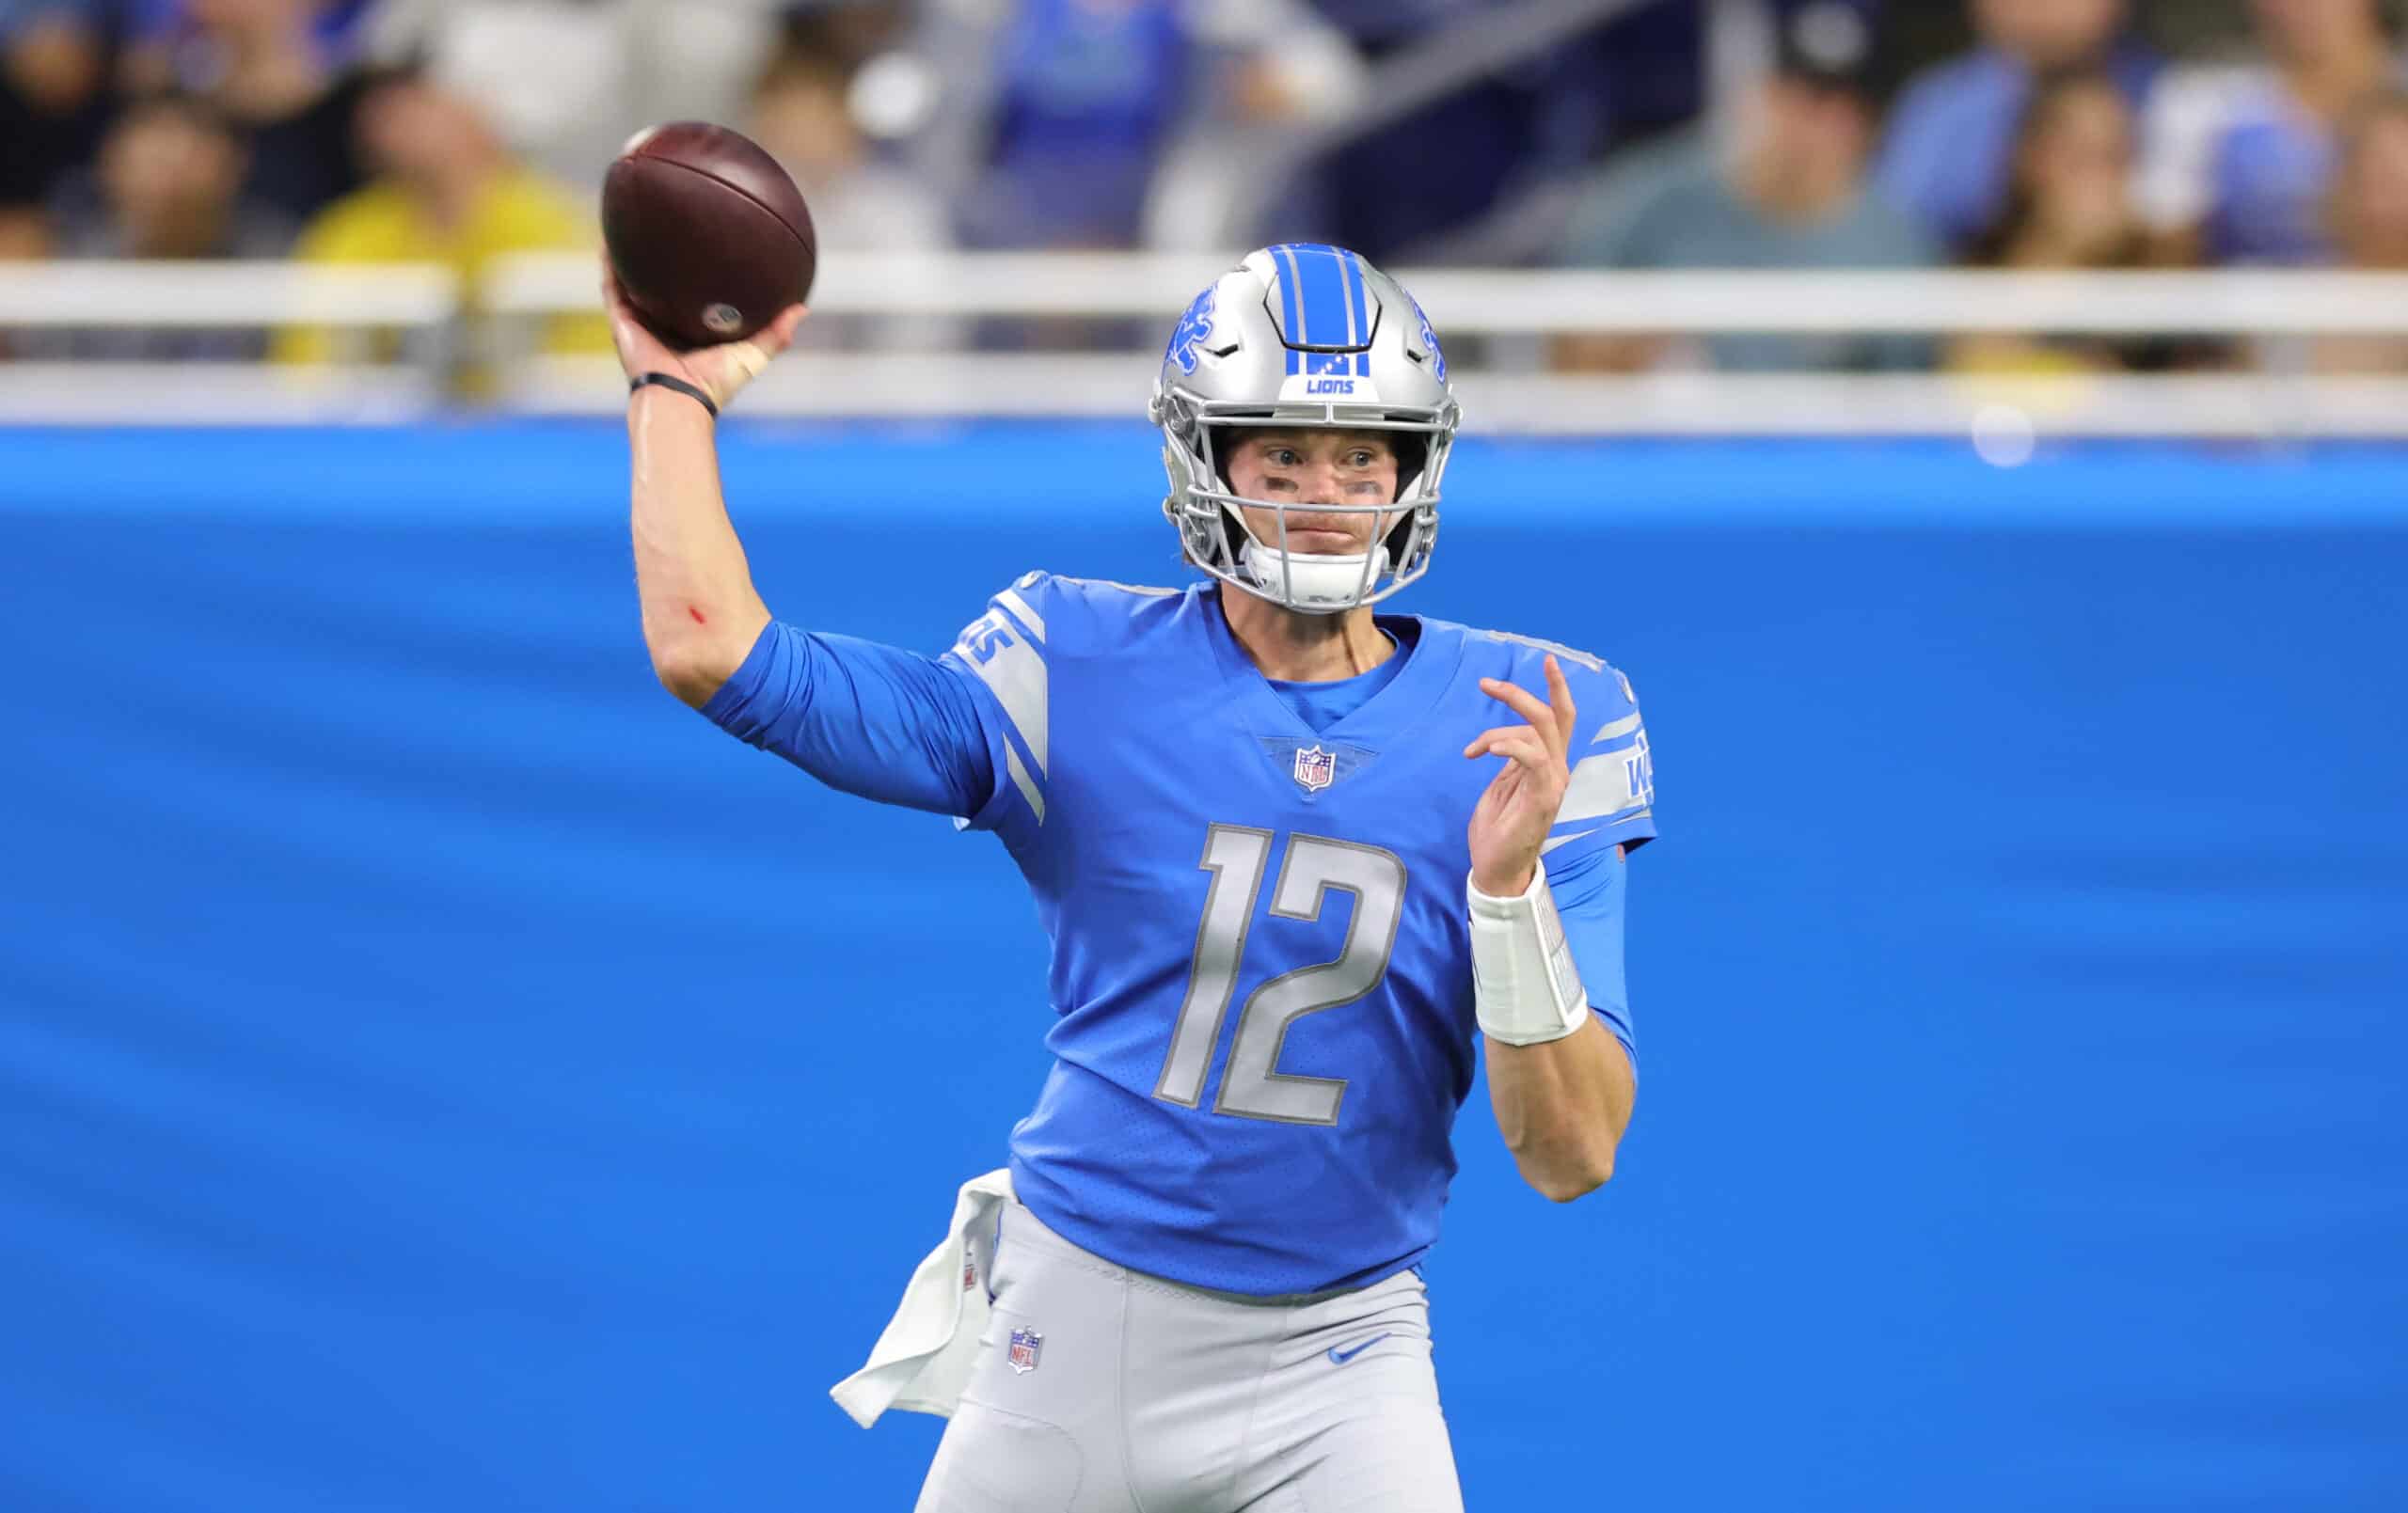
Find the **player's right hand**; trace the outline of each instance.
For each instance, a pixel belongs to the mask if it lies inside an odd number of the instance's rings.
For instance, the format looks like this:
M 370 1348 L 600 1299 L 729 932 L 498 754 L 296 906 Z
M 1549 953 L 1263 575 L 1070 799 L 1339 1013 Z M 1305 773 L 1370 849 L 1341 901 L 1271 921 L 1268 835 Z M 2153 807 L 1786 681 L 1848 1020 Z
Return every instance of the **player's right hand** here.
M 788 307 L 762 330 L 747 339 L 683 352 L 670 347 L 642 323 L 622 290 L 605 254 L 603 260 L 602 291 L 617 354 L 630 380 L 650 372 L 663 372 L 689 382 L 710 395 L 714 403 L 723 409 L 734 396 L 790 344 L 808 310 L 800 304 Z

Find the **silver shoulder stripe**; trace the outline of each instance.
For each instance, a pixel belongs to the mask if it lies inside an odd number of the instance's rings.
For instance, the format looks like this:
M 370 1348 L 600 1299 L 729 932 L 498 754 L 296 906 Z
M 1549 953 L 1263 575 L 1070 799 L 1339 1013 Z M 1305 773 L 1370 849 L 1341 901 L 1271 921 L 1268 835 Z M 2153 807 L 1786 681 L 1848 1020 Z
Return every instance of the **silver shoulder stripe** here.
M 1056 575 L 1056 582 L 1088 585 L 1110 589 L 1135 595 L 1150 597 L 1176 597 L 1184 591 L 1172 588 L 1131 584 L 1115 580 Z
M 1022 762 L 1016 750 L 1006 745 L 1006 751 L 1007 770 L 1010 779 L 1019 789 L 1039 824 L 1043 823 L 1045 809 L 1043 799 L 1035 782 Z
M 1602 727 L 1592 738 L 1592 745 L 1625 736 L 1640 728 L 1642 722 L 1640 714 L 1634 712 L 1628 716 Z
M 1014 617 L 1041 643 L 1046 639 L 1046 628 L 1043 621 L 1022 596 L 1012 589 L 1006 588 L 995 596 Z
M 991 649 L 983 662 L 974 650 L 964 650 L 963 660 L 973 672 L 991 689 L 1031 753 L 1040 776 L 1047 771 L 1049 697 L 1046 663 L 1034 647 L 1002 628 L 1000 616 L 989 615 L 988 623 L 995 628 L 978 639 Z
M 1618 752 L 1588 757 L 1574 767 L 1557 817 L 1558 825 L 1610 815 L 1640 801 L 1640 796 L 1631 791 L 1624 754 Z
M 1525 647 L 1557 655 L 1560 659 L 1571 662 L 1593 673 L 1603 673 L 1607 666 L 1603 660 L 1591 654 L 1557 642 L 1504 631 L 1485 630 L 1477 633 L 1493 640 Z
M 1652 817 L 1652 806 L 1640 809 L 1619 816 L 1608 822 L 1604 828 L 1609 828 Z
M 1542 856 L 1545 855 L 1561 846 L 1585 838 L 1597 832 L 1597 827 L 1561 836 L 1552 837 L 1544 842 L 1542 847 Z

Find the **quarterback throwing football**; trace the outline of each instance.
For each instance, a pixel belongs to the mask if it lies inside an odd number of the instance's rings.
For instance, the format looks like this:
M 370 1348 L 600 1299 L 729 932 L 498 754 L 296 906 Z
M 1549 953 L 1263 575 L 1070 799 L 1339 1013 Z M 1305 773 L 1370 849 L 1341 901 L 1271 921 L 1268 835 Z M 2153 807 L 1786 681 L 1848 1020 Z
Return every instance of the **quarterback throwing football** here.
M 1373 607 L 1429 570 L 1458 411 L 1437 337 L 1404 289 L 1343 248 L 1289 244 L 1256 251 L 1201 292 L 1176 325 L 1152 401 L 1169 478 L 1165 511 L 1201 583 L 1156 589 L 1030 572 L 1002 590 L 941 657 L 811 633 L 773 618 L 755 591 L 717 482 L 715 414 L 795 333 L 799 306 L 752 341 L 681 355 L 658 343 L 609 289 L 631 394 L 632 522 L 644 633 L 661 681 L 722 728 L 849 793 L 942 813 L 999 836 L 1027 879 L 1051 941 L 1052 1071 L 1002 1170 L 963 1188 L 948 1244 L 924 1263 L 866 1369 L 836 1395 L 865 1424 L 890 1405 L 951 1415 L 918 1505 L 925 1513 L 1457 1511 L 1462 1502 L 1435 1383 L 1422 1261 L 1455 1167 L 1450 1139 L 1483 1040 L 1495 1114 L 1523 1174 L 1545 1195 L 1568 1202 L 1608 1179 L 1634 1099 L 1622 954 L 1625 854 L 1654 834 L 1648 742 L 1626 679 L 1585 653 Z

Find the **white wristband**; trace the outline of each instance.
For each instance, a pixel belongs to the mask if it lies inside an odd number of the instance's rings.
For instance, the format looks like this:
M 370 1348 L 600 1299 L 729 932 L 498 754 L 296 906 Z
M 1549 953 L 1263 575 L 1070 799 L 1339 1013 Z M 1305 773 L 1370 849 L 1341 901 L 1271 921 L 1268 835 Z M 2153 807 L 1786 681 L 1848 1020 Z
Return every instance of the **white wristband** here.
M 1497 899 L 1466 880 L 1477 1017 L 1480 1028 L 1488 1037 L 1515 1046 L 1553 1042 L 1577 1031 L 1590 1008 L 1546 882 L 1543 865 L 1537 865 L 1530 885 L 1519 896 Z

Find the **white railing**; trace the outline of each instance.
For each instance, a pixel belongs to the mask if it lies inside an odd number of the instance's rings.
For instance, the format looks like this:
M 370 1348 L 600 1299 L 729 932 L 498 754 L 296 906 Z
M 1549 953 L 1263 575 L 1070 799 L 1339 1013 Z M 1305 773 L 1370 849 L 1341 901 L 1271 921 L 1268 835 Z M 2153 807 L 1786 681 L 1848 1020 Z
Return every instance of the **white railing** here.
M 1979 271 L 1618 273 L 1618 271 L 1398 269 L 1442 335 L 1490 336 L 1558 332 L 1881 334 L 2046 330 L 2083 336 L 2184 332 L 2217 335 L 2408 334 L 2408 275 L 2256 271 L 2057 275 Z M 1236 262 L 1238 255 L 1001 254 L 882 256 L 831 269 L 814 294 L 814 310 L 832 315 L 1139 317 L 1168 324 L 1200 287 Z M 504 260 L 486 282 L 486 304 L 498 313 L 535 315 L 593 307 L 596 266 L 588 259 L 543 254 Z
M 344 328 L 440 329 L 453 320 L 460 307 L 459 279 L 446 267 L 417 263 L 327 265 L 276 261 L 244 262 L 123 260 L 0 263 L 0 327 L 151 328 L 182 329 L 307 324 Z
M 2408 337 L 2408 276 L 2245 272 L 2024 276 L 1969 272 L 1624 274 L 1548 270 L 1402 269 L 1399 272 L 1460 354 L 1457 374 L 1473 431 L 1654 433 L 1950 433 L 2014 439 L 2027 434 L 2325 435 L 2408 437 L 2408 379 L 2315 377 L 2308 344 L 2332 334 Z M 545 317 L 595 308 L 597 266 L 590 255 L 541 255 L 504 260 L 473 292 L 431 267 L 309 269 L 290 264 L 0 264 L 0 327 L 95 328 L 322 325 L 352 333 L 403 331 L 402 360 L 296 371 L 269 365 L 0 363 L 0 420 L 402 418 L 440 405 L 446 372 L 466 354 L 488 365 L 493 404 L 525 413 L 611 413 L 623 402 L 624 386 L 609 357 L 545 355 L 536 348 Z M 1546 339 L 1556 334 L 1941 335 L 2028 331 L 2108 338 L 2168 334 L 2242 339 L 2260 361 L 2248 372 L 2006 378 L 1945 373 L 1877 375 L 1662 372 L 1628 377 L 1547 371 Z M 874 331 L 892 322 L 939 342 L 958 342 L 979 317 L 1132 323 L 1150 333 L 1236 255 L 967 254 L 834 258 L 823 273 L 814 310 Z M 803 353 L 772 368 L 742 401 L 745 414 L 782 416 L 1135 416 L 1159 363 L 1159 346 L 1126 351 L 826 350 L 806 335 Z
M 288 262 L 122 261 L 0 262 L 0 330 L 125 332 L 314 327 L 327 331 L 330 361 L 311 364 L 24 360 L 0 362 L 0 423 L 69 424 L 312 422 L 380 423 L 408 420 L 442 407 L 444 372 L 459 323 L 463 292 L 450 268 L 426 264 L 305 265 Z M 371 336 L 393 332 L 402 361 L 373 360 Z

